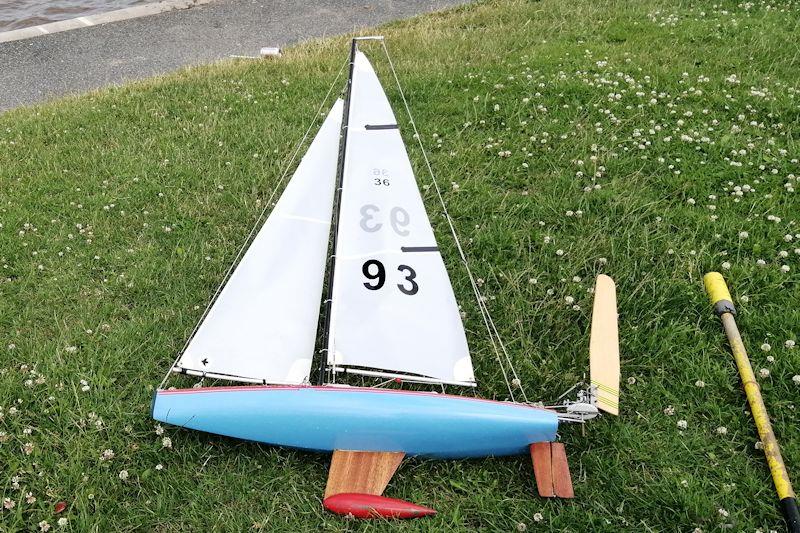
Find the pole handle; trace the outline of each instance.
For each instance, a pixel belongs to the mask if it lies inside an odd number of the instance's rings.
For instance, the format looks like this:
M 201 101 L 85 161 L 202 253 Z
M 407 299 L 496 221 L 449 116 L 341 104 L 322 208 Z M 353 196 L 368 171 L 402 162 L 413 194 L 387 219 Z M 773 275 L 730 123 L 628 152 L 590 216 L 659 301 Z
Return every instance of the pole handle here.
M 793 497 L 787 497 L 780 500 L 780 502 L 782 511 L 787 524 L 788 533 L 800 533 L 800 511 L 798 508 L 797 500 Z
M 708 272 L 703 278 L 705 287 L 714 310 L 717 315 L 721 315 L 724 313 L 729 313 L 735 316 L 736 312 L 731 295 L 723 276 L 718 272 Z

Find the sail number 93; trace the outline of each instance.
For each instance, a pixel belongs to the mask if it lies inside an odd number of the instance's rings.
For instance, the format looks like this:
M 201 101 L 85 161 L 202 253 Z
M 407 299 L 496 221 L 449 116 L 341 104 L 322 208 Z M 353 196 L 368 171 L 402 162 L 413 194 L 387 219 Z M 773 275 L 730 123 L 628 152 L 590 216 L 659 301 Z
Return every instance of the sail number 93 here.
M 386 271 L 384 265 L 378 260 L 372 259 L 365 262 L 362 266 L 362 273 L 370 282 L 362 283 L 368 290 L 379 290 L 384 286 L 386 279 Z M 403 293 L 407 295 L 415 295 L 419 290 L 419 286 L 415 280 L 417 274 L 413 268 L 407 265 L 399 265 L 397 270 L 405 274 L 404 283 L 397 284 L 397 288 Z

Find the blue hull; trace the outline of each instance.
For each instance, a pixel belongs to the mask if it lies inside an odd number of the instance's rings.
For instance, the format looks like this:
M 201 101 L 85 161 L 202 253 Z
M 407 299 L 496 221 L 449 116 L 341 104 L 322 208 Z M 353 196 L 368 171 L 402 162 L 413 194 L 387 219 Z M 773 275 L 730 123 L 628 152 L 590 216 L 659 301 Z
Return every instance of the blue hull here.
M 519 404 L 431 393 L 365 388 L 249 386 L 245 387 L 222 387 L 158 391 L 154 397 L 152 416 L 158 421 L 197 430 L 275 445 L 324 452 L 336 450 L 389 451 L 441 458 L 461 458 L 526 454 L 530 443 L 555 440 L 558 422 L 557 415 L 551 411 Z

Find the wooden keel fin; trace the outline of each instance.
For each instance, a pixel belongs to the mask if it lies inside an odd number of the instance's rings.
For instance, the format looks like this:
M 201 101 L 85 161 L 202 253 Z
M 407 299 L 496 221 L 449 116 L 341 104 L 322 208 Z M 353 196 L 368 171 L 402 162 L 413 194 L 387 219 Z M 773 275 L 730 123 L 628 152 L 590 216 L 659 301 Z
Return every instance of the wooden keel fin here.
M 538 492 L 541 497 L 575 498 L 564 444 L 559 442 L 542 442 L 529 445 Z
M 337 494 L 346 493 L 354 493 L 381 496 L 405 455 L 403 452 L 380 452 L 358 451 L 334 450 L 324 497 L 326 499 Z

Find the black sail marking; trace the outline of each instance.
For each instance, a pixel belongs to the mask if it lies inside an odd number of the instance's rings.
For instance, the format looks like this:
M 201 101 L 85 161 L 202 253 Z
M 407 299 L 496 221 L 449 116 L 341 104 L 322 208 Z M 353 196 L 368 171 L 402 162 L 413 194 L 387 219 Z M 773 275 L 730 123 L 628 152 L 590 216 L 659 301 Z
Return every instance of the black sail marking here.
M 368 130 L 386 130 L 399 129 L 399 126 L 396 124 L 386 124 L 382 125 L 365 125 L 365 129 Z

